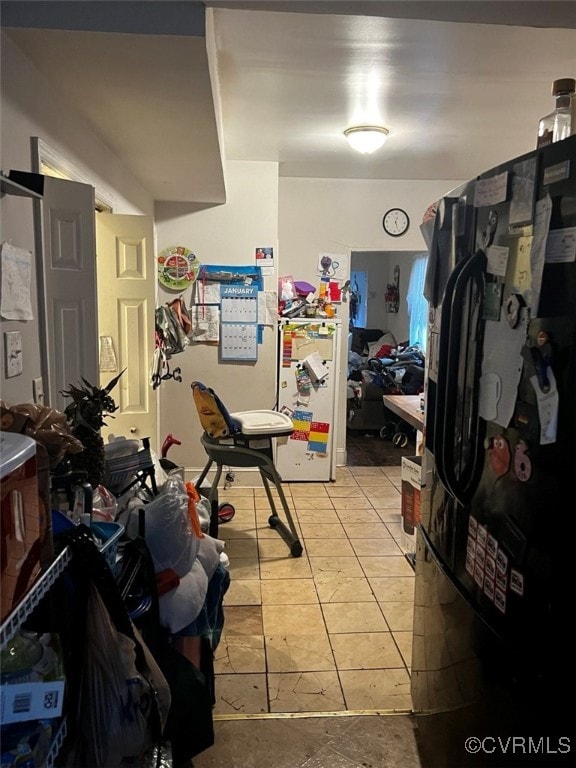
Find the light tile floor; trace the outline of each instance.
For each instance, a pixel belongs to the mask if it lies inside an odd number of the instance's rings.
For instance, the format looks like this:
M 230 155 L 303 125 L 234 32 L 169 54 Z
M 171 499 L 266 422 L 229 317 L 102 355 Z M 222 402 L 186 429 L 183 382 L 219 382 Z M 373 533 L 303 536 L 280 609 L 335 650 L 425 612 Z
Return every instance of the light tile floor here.
M 226 541 L 226 551 L 230 559 L 231 584 L 225 599 L 225 622 L 223 636 L 215 654 L 216 692 L 215 719 L 276 713 L 307 713 L 410 712 L 410 675 L 414 574 L 400 547 L 400 467 L 351 466 L 339 469 L 335 483 L 286 483 L 283 487 L 294 515 L 304 549 L 303 557 L 293 558 L 279 533 L 268 526 L 269 506 L 263 489 L 234 488 L 220 492 L 220 501 L 230 501 L 236 508 L 235 518 L 220 527 L 219 537 Z

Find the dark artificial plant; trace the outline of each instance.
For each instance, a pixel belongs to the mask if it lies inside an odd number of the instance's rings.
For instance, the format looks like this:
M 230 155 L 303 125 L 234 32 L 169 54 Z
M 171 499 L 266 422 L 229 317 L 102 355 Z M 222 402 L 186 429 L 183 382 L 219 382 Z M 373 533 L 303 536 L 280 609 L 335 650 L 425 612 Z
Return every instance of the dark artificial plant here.
M 118 408 L 110 394 L 124 372 L 124 369 L 103 388 L 92 385 L 82 377 L 83 387 L 71 385 L 68 390 L 61 391 L 62 396 L 72 398 L 72 402 L 65 408 L 65 413 L 73 435 L 82 443 L 84 450 L 70 457 L 71 470 L 86 472 L 86 479 L 94 488 L 104 483 L 105 473 L 105 465 L 104 442 L 100 431 L 102 426 L 106 425 L 105 418 L 114 413 Z

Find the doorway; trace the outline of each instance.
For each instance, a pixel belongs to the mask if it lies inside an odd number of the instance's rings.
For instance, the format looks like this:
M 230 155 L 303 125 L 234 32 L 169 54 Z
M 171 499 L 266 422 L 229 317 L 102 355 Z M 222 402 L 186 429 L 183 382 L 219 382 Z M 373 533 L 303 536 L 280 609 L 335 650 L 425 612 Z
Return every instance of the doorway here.
M 158 430 L 157 395 L 149 385 L 149 376 L 154 348 L 154 320 L 156 296 L 153 217 L 145 215 L 125 215 L 113 213 L 117 201 L 109 191 L 101 188 L 83 171 L 37 138 L 33 140 L 36 171 L 49 178 L 64 194 L 68 187 L 73 200 L 84 190 L 90 193 L 83 205 L 82 214 L 90 222 L 84 228 L 88 236 L 80 274 L 85 274 L 92 290 L 82 292 L 84 314 L 92 320 L 78 324 L 78 332 L 81 336 L 73 347 L 82 350 L 83 354 L 76 367 L 44 363 L 51 403 L 62 410 L 67 403 L 61 399 L 56 402 L 60 389 L 79 382 L 81 375 L 92 383 L 105 386 L 121 371 L 126 370 L 112 394 L 118 408 L 111 423 L 101 430 L 105 440 L 113 433 L 137 438 L 150 437 L 156 446 Z M 59 279 L 58 301 L 68 300 L 72 285 L 70 281 Z M 51 315 L 54 287 L 44 278 L 45 305 Z M 48 340 L 46 347 L 51 352 L 46 358 L 57 360 L 59 345 Z M 54 379 L 54 373 L 61 370 L 65 380 Z M 50 392 L 52 380 L 57 381 L 57 386 Z
M 415 452 L 415 445 L 409 444 L 406 449 L 396 448 L 391 441 L 380 439 L 380 430 L 388 416 L 382 401 L 383 390 L 367 363 L 371 356 L 366 346 L 360 351 L 354 344 L 354 329 L 366 329 L 365 338 L 370 340 L 367 344 L 374 343 L 386 334 L 396 345 L 409 341 L 409 316 L 406 298 L 412 266 L 415 259 L 422 252 L 404 251 L 351 251 L 351 287 L 354 292 L 356 281 L 360 298 L 355 318 L 351 318 L 349 353 L 356 351 L 358 356 L 349 355 L 346 415 L 346 453 L 348 465 L 400 466 L 402 456 Z M 397 274 L 400 299 L 396 312 L 390 311 L 390 304 L 386 302 L 387 286 L 394 281 Z M 356 412 L 350 419 L 351 410 Z M 352 362 L 359 367 L 353 369 Z

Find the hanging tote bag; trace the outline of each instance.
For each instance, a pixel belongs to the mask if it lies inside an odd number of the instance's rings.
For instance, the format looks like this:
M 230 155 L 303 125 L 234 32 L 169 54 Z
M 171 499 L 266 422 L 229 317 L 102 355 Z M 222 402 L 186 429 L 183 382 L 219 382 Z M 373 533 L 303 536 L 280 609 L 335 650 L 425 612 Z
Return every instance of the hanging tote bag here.
M 133 625 L 109 567 L 84 526 L 78 526 L 67 534 L 67 543 L 89 579 L 83 664 L 82 668 L 74 750 L 74 764 L 80 768 L 117 768 L 126 759 L 139 760 L 151 746 L 160 746 L 171 703 L 170 689 L 165 678 L 137 628 Z

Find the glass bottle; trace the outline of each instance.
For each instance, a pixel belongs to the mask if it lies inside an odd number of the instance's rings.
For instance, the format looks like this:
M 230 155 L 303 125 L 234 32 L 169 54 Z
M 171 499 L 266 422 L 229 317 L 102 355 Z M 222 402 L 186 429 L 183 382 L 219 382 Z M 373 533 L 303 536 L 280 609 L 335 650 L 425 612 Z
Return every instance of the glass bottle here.
M 542 118 L 539 122 L 538 129 L 537 148 L 562 140 L 571 135 L 571 123 L 572 103 L 576 88 L 576 80 L 572 78 L 564 78 L 553 81 L 552 94 L 555 98 L 555 109 L 548 115 Z

